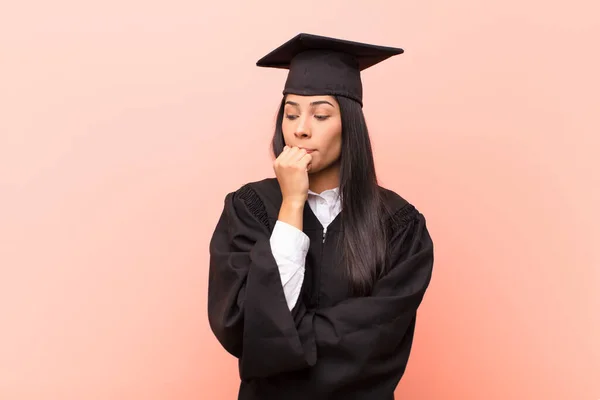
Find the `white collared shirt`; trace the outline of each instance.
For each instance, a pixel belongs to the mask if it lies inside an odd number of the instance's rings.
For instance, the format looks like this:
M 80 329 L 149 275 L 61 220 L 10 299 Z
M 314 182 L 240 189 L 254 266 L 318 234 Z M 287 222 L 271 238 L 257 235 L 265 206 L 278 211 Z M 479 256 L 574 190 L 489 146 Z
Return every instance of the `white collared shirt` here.
M 284 292 L 289 309 L 293 308 L 298 299 L 304 278 L 305 262 L 311 239 L 303 232 L 290 224 L 277 220 L 270 239 L 271 250 L 278 265 Z M 318 194 L 309 190 L 307 201 L 313 212 L 324 228 L 324 234 L 330 224 L 341 211 L 341 202 L 339 194 L 339 188 L 333 188 Z

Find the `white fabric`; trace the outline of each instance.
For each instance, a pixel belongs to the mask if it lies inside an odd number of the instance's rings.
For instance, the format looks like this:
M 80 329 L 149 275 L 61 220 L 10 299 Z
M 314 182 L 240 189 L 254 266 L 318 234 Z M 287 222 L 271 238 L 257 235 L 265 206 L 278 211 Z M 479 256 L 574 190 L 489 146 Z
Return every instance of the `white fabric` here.
M 298 299 L 304 278 L 306 256 L 310 245 L 310 238 L 303 232 L 290 224 L 277 220 L 270 239 L 270 243 L 273 255 L 278 265 L 284 292 L 289 309 L 293 308 Z M 309 190 L 307 200 L 311 209 L 323 226 L 325 233 L 330 223 L 334 220 L 341 210 L 341 202 L 339 196 L 339 188 L 334 188 L 318 194 Z

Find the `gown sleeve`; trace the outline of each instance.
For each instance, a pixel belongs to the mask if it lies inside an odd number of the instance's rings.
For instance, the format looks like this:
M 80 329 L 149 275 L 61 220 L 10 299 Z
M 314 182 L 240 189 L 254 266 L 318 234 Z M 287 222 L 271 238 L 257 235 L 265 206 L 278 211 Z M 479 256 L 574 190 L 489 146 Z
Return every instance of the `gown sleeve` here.
M 405 370 L 412 344 L 416 323 L 417 310 L 431 281 L 433 266 L 433 242 L 426 226 L 425 218 L 410 203 L 397 211 L 391 224 L 391 233 L 388 245 L 388 266 L 386 274 L 378 279 L 370 296 L 350 298 L 331 307 L 318 309 L 313 318 L 319 362 L 316 366 L 320 388 L 341 398 L 353 398 L 363 393 L 367 399 L 371 385 L 389 385 L 392 389 L 399 382 Z
M 227 351 L 239 359 L 240 377 L 244 379 L 272 376 L 282 372 L 298 370 L 314 365 L 317 358 L 309 320 L 296 324 L 286 300 L 278 265 L 273 255 L 270 243 L 269 221 L 263 204 L 254 190 L 247 185 L 226 196 L 223 210 L 212 237 L 209 248 L 208 316 L 211 329 L 218 340 Z
M 312 367 L 321 387 L 332 393 L 347 388 L 358 388 L 366 382 L 397 382 L 404 371 L 415 325 L 416 313 L 431 278 L 433 262 L 433 244 L 425 225 L 425 218 L 409 204 L 398 211 L 391 227 L 387 273 L 378 280 L 370 296 L 349 298 L 329 308 L 308 309 L 300 299 L 291 312 L 287 305 L 276 262 L 270 249 L 268 219 L 261 207 L 260 199 L 252 189 L 246 187 L 226 197 L 224 209 L 211 240 L 210 251 L 208 314 L 212 330 L 224 348 L 239 359 L 241 379 L 263 378 L 286 372 Z

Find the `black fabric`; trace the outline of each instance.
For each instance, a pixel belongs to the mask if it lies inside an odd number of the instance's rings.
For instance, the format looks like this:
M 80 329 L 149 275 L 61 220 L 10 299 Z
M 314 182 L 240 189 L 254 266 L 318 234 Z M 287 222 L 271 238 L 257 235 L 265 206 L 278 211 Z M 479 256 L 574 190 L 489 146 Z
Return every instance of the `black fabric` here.
M 269 239 L 281 204 L 281 192 L 276 178 L 271 178 L 248 184 L 226 196 L 223 209 L 210 243 L 210 258 L 208 312 L 211 329 L 224 348 L 239 360 L 240 385 L 239 400 L 299 399 L 390 400 L 408 362 L 415 329 L 416 313 L 431 279 L 433 263 L 433 244 L 423 215 L 413 206 L 394 192 L 380 188 L 387 206 L 395 217 L 385 223 L 391 232 L 388 262 L 390 267 L 375 285 L 372 295 L 365 297 L 348 296 L 348 285 L 339 269 L 334 267 L 341 258 L 335 243 L 341 232 L 342 211 L 330 225 L 324 242 L 323 228 L 309 206 L 305 205 L 303 230 L 310 237 L 310 246 L 306 261 L 305 277 L 298 303 L 291 312 L 287 306 L 276 262 L 271 252 Z
M 289 69 L 283 92 L 301 95 L 338 95 L 348 97 L 362 104 L 363 92 L 360 72 L 392 56 L 404 53 L 404 49 L 369 44 L 304 33 L 301 33 L 264 56 L 257 62 L 257 66 Z

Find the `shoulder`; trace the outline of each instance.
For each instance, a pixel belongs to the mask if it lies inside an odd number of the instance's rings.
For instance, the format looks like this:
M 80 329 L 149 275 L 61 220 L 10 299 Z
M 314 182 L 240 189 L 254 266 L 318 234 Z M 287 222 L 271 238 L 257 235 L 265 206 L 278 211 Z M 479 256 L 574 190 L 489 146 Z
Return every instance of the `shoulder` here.
M 281 194 L 278 182 L 276 178 L 266 178 L 261 180 L 246 182 L 231 192 L 226 195 L 226 202 L 229 201 L 236 213 L 255 219 L 268 228 L 273 224 L 272 210 L 276 205 L 278 201 L 281 202 Z
M 381 186 L 379 186 L 380 197 L 383 203 L 386 207 L 392 211 L 395 211 L 404 207 L 410 205 L 409 201 L 396 192 L 388 188 Z
M 260 180 L 247 182 L 242 184 L 229 193 L 228 192 L 227 196 L 239 201 L 245 202 L 264 201 L 272 197 L 281 196 L 281 194 L 278 182 L 276 178 L 266 178 Z
M 232 193 L 233 196 L 247 203 L 260 203 L 265 207 L 270 208 L 271 205 L 276 205 L 281 202 L 282 195 L 279 184 L 276 178 L 267 178 L 259 180 L 245 183 Z
M 405 226 L 410 223 L 419 220 L 424 220 L 424 216 L 420 212 L 415 205 L 394 190 L 380 186 L 379 185 L 380 197 L 386 216 L 387 223 L 393 227 Z
M 280 188 L 277 178 L 265 178 L 263 179 L 249 182 L 242 186 L 242 188 L 249 188 L 255 191 L 259 195 L 263 197 L 269 197 L 275 195 L 281 195 Z

